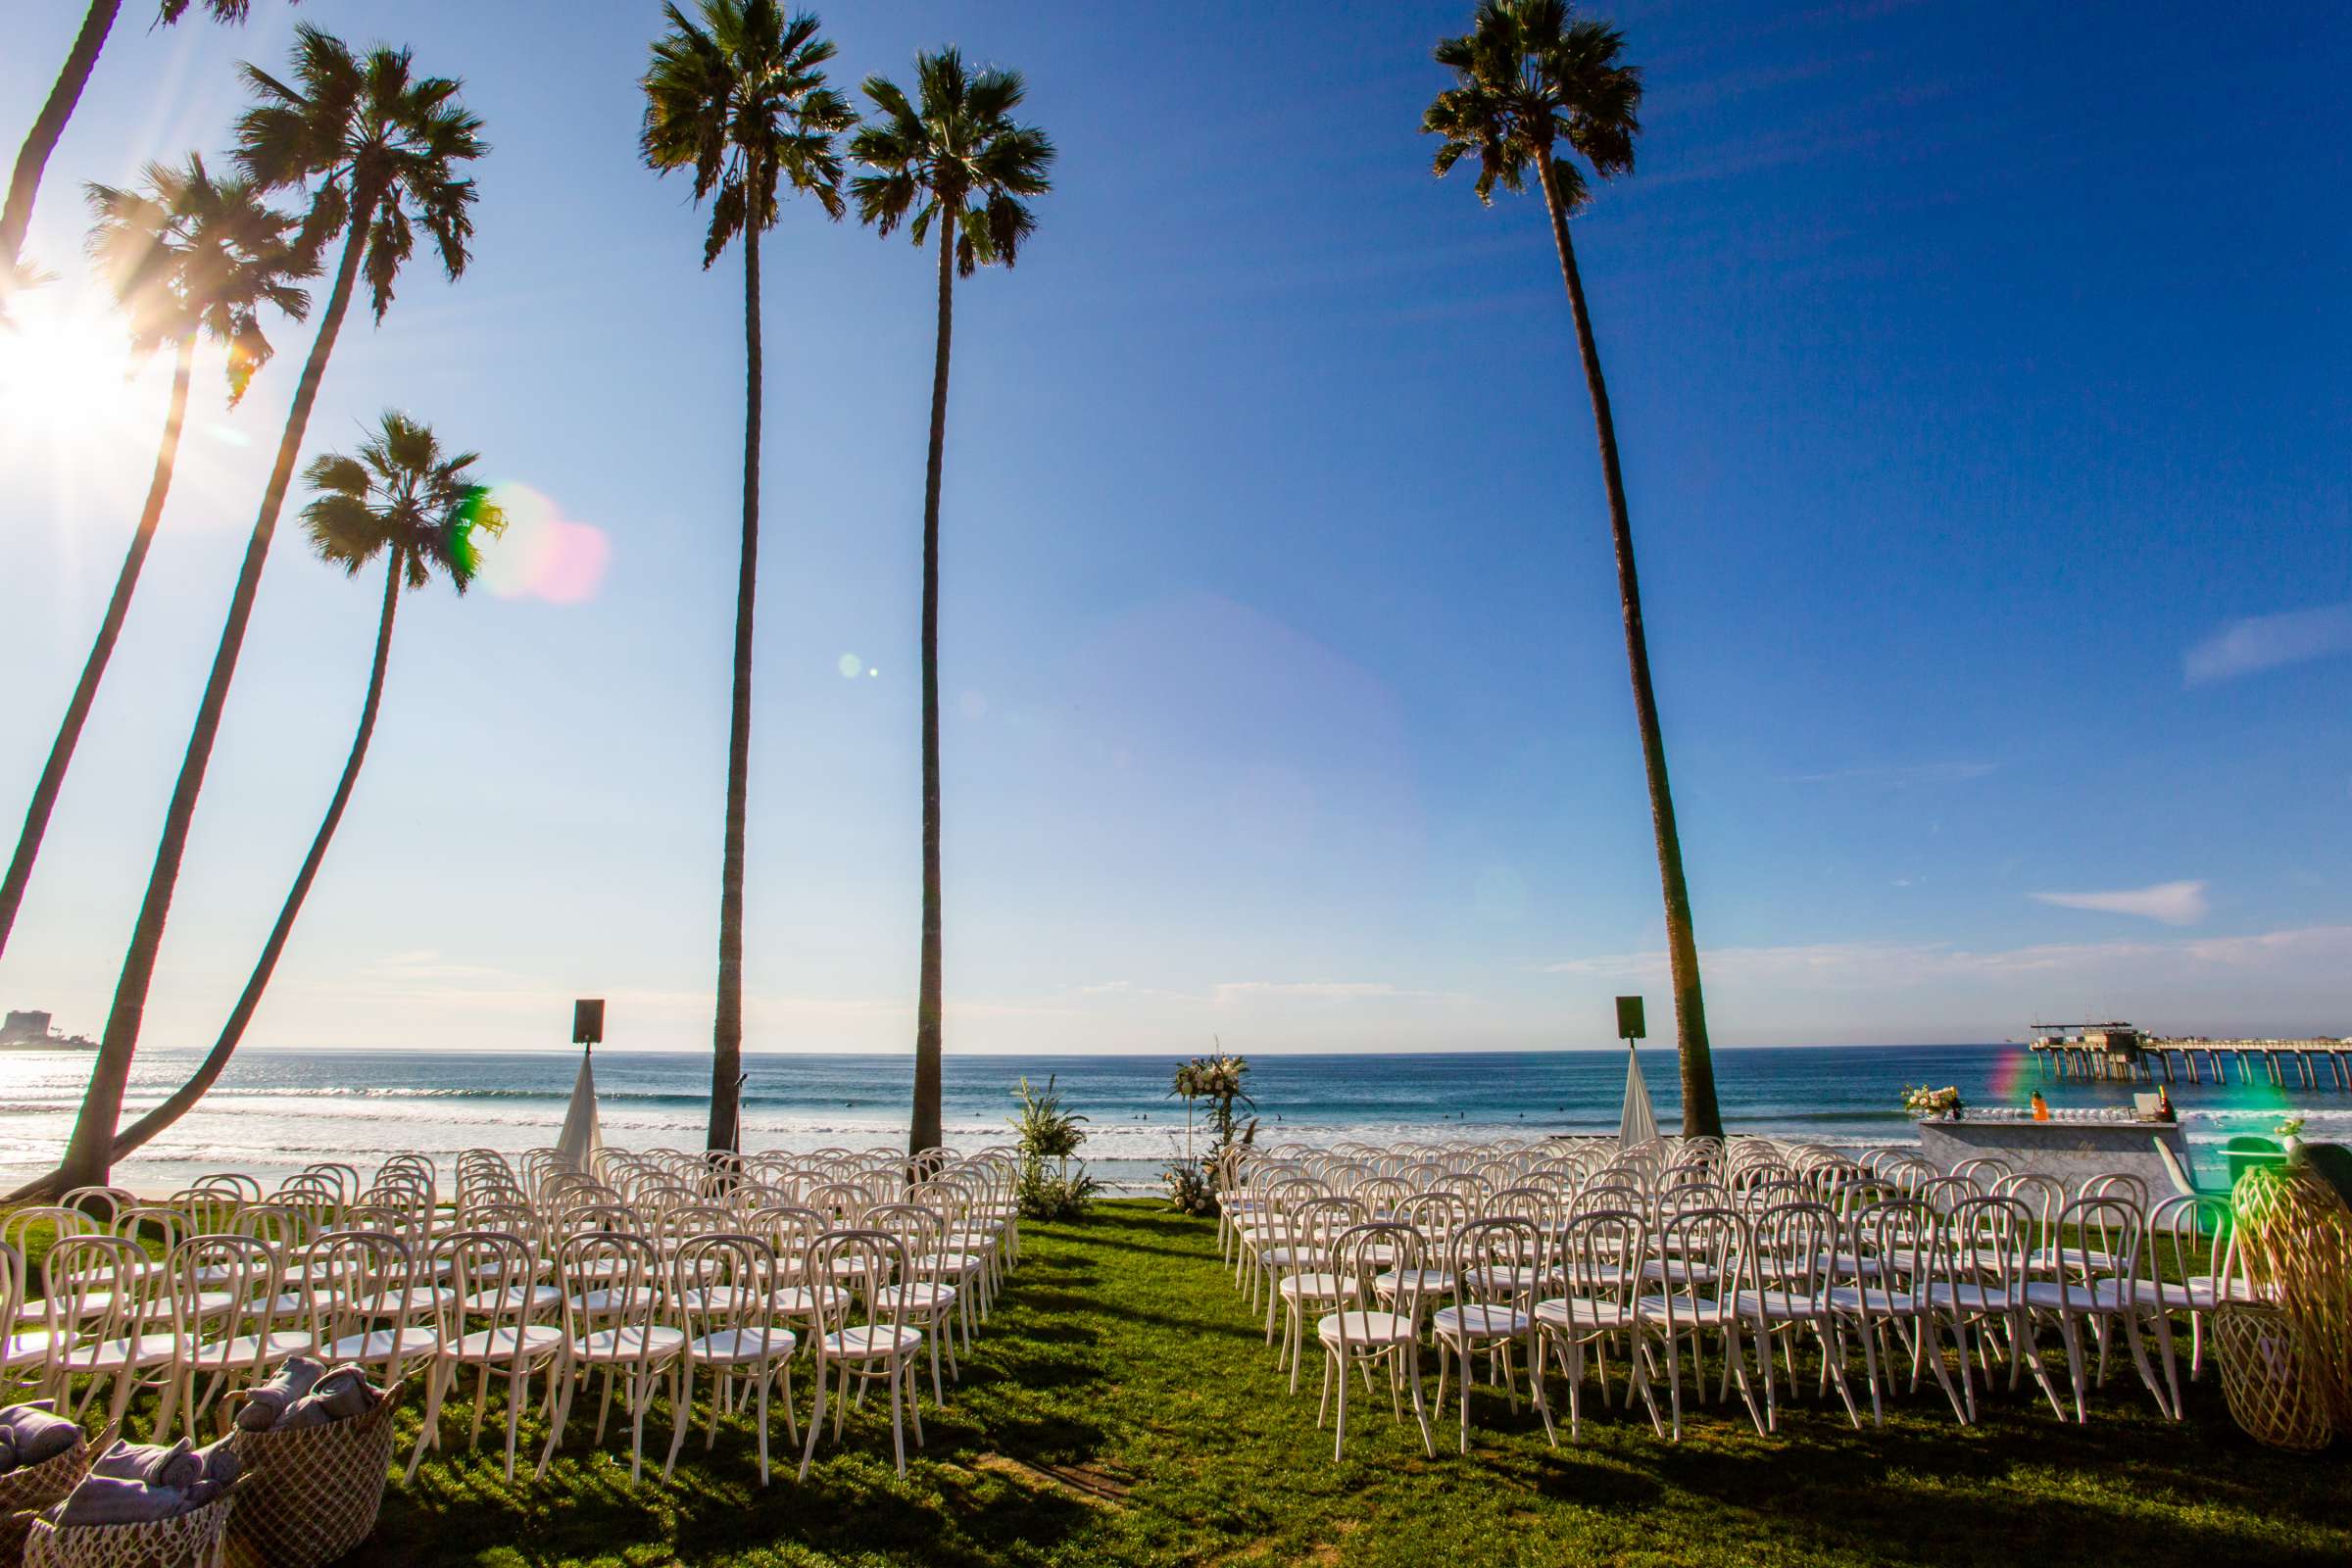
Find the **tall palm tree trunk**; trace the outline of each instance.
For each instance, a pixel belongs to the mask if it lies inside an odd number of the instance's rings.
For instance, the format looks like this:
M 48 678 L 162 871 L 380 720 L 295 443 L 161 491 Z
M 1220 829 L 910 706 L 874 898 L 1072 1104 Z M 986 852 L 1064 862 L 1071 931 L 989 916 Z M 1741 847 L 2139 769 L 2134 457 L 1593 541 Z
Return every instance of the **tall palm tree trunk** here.
M 369 230 L 375 191 L 355 192 L 348 235 L 329 300 L 305 365 L 240 570 L 227 616 L 178 777 L 92 1073 L 63 1162 L 64 1187 L 103 1184 L 111 1170 L 112 1147 L 157 958 L 192 821 L 274 530 L 328 359 L 348 307 Z
M 0 279 L 6 278 L 19 259 L 44 170 L 90 76 L 120 8 L 120 0 L 92 0 L 65 63 L 20 151 L 15 164 L 4 207 L 0 207 Z
M 1695 938 L 1646 646 L 1633 544 L 1609 400 L 1571 241 L 1567 217 L 1547 154 L 1537 160 L 1573 318 L 1583 367 L 1593 411 L 1614 545 L 1632 684 L 1652 813 L 1677 1019 L 1685 1135 L 1720 1137 L 1723 1133 L 1708 1039 Z
M 938 665 L 939 524 L 952 336 L 955 215 L 941 209 L 937 329 L 925 498 L 920 664 L 921 672 L 923 903 L 910 1155 L 942 1143 L 943 992 L 939 669 Z
M 719 939 L 718 990 L 714 1021 L 712 1077 L 707 1146 L 711 1152 L 729 1152 L 739 1145 L 746 839 L 758 543 L 762 365 L 760 310 L 759 224 L 745 227 L 745 312 L 747 374 L 742 533 L 735 627 Z
M 209 1092 L 230 1060 L 259 1004 L 350 800 L 372 736 L 380 707 L 405 556 L 397 549 L 391 553 L 369 681 L 357 731 L 343 772 L 311 847 L 236 1005 L 210 1052 L 185 1083 L 114 1139 L 110 1159 L 120 1161 L 175 1123 Z M 5 1202 L 20 1202 L 60 1191 L 61 1170 L 7 1196 Z
M 0 886 L 0 953 L 4 953 L 62 784 L 125 617 L 171 486 L 183 424 L 198 335 L 192 331 L 182 338 L 177 351 L 166 420 L 147 497 L 102 621 L 29 804 L 15 851 Z

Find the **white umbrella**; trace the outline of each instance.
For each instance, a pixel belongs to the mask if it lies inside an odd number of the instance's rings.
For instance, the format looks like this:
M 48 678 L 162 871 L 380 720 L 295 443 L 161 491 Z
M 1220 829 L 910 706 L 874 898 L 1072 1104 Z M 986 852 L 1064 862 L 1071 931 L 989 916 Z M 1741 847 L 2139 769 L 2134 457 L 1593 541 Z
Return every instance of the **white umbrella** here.
M 1629 1150 L 1657 1141 L 1658 1133 L 1652 1108 L 1636 1052 L 1629 1048 L 1629 1064 L 1619 1137 L 1621 1150 Z
M 570 1169 L 592 1172 L 594 1156 L 603 1146 L 595 1088 L 590 1057 L 584 1054 L 557 1146 L 558 1155 Z

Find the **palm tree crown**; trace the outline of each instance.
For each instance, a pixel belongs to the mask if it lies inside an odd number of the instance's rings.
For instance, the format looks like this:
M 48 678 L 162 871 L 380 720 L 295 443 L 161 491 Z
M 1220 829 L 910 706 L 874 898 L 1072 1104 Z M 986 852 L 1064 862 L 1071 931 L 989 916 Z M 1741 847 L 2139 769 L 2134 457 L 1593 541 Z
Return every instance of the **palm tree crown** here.
M 1442 176 L 1472 152 L 1480 159 L 1475 189 L 1482 202 L 1491 202 L 1495 184 L 1519 192 L 1530 164 L 1549 169 L 1562 215 L 1573 214 L 1587 201 L 1588 187 L 1579 166 L 1557 152 L 1562 143 L 1582 156 L 1603 180 L 1632 171 L 1642 88 L 1640 69 L 1620 63 L 1625 41 L 1615 27 L 1576 16 L 1565 0 L 1484 0 L 1468 33 L 1440 41 L 1434 59 L 1456 74 L 1456 85 L 1440 93 L 1424 114 L 1423 130 L 1445 138 L 1433 166 Z
M 314 461 L 304 477 L 318 494 L 302 512 L 316 553 L 354 574 L 388 549 L 396 554 L 410 589 L 422 588 L 438 568 L 462 596 L 471 583 L 479 564 L 473 536 L 477 530 L 495 536 L 504 531 L 505 515 L 468 472 L 478 453 L 445 454 L 431 428 L 397 411 L 387 411 L 355 457 L 331 453 Z
M 360 57 L 336 37 L 307 24 L 298 26 L 292 85 L 250 64 L 242 72 L 259 101 L 237 119 L 238 161 L 264 190 L 299 186 L 311 190 L 313 203 L 299 242 L 313 256 L 350 225 L 367 234 L 365 269 L 375 317 L 380 322 L 393 297 L 393 280 L 413 250 L 417 227 L 433 240 L 449 278 L 461 276 L 468 259 L 475 182 L 457 173 L 461 166 L 487 153 L 478 119 L 456 101 L 462 84 L 451 78 L 413 75 L 411 52 L 378 45 Z
M 777 222 L 779 179 L 816 198 L 834 220 L 844 215 L 838 136 L 856 123 L 856 113 L 840 94 L 826 85 L 822 67 L 836 52 L 811 13 L 795 13 L 787 24 L 773 0 L 703 0 L 701 25 L 688 19 L 674 3 L 664 7 L 670 30 L 656 42 L 642 86 L 648 100 L 640 142 L 645 162 L 659 172 L 691 168 L 696 201 L 714 196 L 703 262 L 707 267 L 749 225 L 764 231 Z
M 317 261 L 298 254 L 290 243 L 297 220 L 265 205 L 254 181 L 241 177 L 212 178 L 200 155 L 190 154 L 184 169 L 148 165 L 145 191 L 132 191 L 94 182 L 85 187 L 95 220 L 87 243 L 128 318 L 134 352 L 143 355 L 199 333 L 226 347 L 229 401 L 233 407 L 273 350 L 260 323 L 265 304 L 300 320 L 309 313 L 309 296 L 294 280 L 316 273 Z
M 1019 246 L 1036 225 L 1024 198 L 1048 192 L 1055 148 L 1042 129 L 1013 122 L 1011 115 L 1025 97 L 1025 82 L 1018 72 L 995 69 L 968 72 L 959 51 L 952 47 L 917 57 L 917 107 L 896 84 L 880 76 L 868 77 L 862 87 L 883 117 L 860 129 L 852 142 L 851 155 L 873 171 L 852 182 L 861 219 L 886 236 L 911 214 L 910 238 L 922 246 L 935 219 L 955 225 L 956 271 L 967 277 L 981 265 L 1014 265 Z

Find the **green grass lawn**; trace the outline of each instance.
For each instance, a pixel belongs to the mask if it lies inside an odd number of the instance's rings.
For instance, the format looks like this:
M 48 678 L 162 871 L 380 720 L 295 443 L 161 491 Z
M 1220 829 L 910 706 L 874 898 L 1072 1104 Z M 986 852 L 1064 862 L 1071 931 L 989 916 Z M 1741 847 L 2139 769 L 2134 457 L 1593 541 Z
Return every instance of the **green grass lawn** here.
M 1310 1392 L 1287 1395 L 1259 1330 L 1217 1263 L 1212 1225 L 1121 1201 L 1083 1224 L 1026 1227 L 1027 1252 L 942 1412 L 925 1409 L 929 1441 L 902 1483 L 890 1463 L 888 1427 L 866 1411 L 800 1485 L 789 1464 L 761 1491 L 746 1425 L 723 1426 L 712 1453 L 693 1434 L 674 1483 L 628 1484 L 625 1442 L 591 1452 L 593 1400 L 578 1400 L 569 1445 L 544 1481 L 502 1479 L 497 1447 L 427 1464 L 412 1490 L 390 1492 L 376 1538 L 350 1561 L 366 1564 L 1156 1564 L 1961 1563 L 2012 1568 L 2343 1562 L 2352 1557 L 2352 1465 L 2262 1450 L 2233 1430 L 2211 1371 L 2189 1394 L 2190 1420 L 2164 1424 L 2125 1364 L 2083 1428 L 2060 1424 L 2032 1390 L 1994 1396 L 1980 1427 L 1959 1430 L 1934 1386 L 1896 1400 L 1885 1431 L 1852 1431 L 1833 1396 L 1785 1407 L 1780 1433 L 1760 1439 L 1736 1404 L 1699 1409 L 1679 1446 L 1657 1440 L 1643 1417 L 1616 1410 L 1587 1421 L 1582 1444 L 1550 1448 L 1531 1411 L 1510 1420 L 1498 1395 L 1476 1399 L 1471 1454 L 1424 1458 L 1415 1434 L 1375 1401 L 1336 1466 Z M 462 1443 L 467 1408 L 454 1405 L 444 1434 Z

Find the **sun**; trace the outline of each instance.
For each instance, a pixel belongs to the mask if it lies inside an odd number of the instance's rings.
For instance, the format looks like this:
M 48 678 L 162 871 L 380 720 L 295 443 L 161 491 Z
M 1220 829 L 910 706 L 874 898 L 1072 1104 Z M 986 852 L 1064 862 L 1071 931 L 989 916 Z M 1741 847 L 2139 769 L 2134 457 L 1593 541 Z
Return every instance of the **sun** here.
M 121 319 L 88 292 L 74 294 L 53 287 L 22 291 L 10 301 L 11 327 L 0 327 L 0 441 L 13 449 L 68 447 L 80 452 L 121 450 L 118 442 L 151 417 L 147 367 L 132 361 Z

